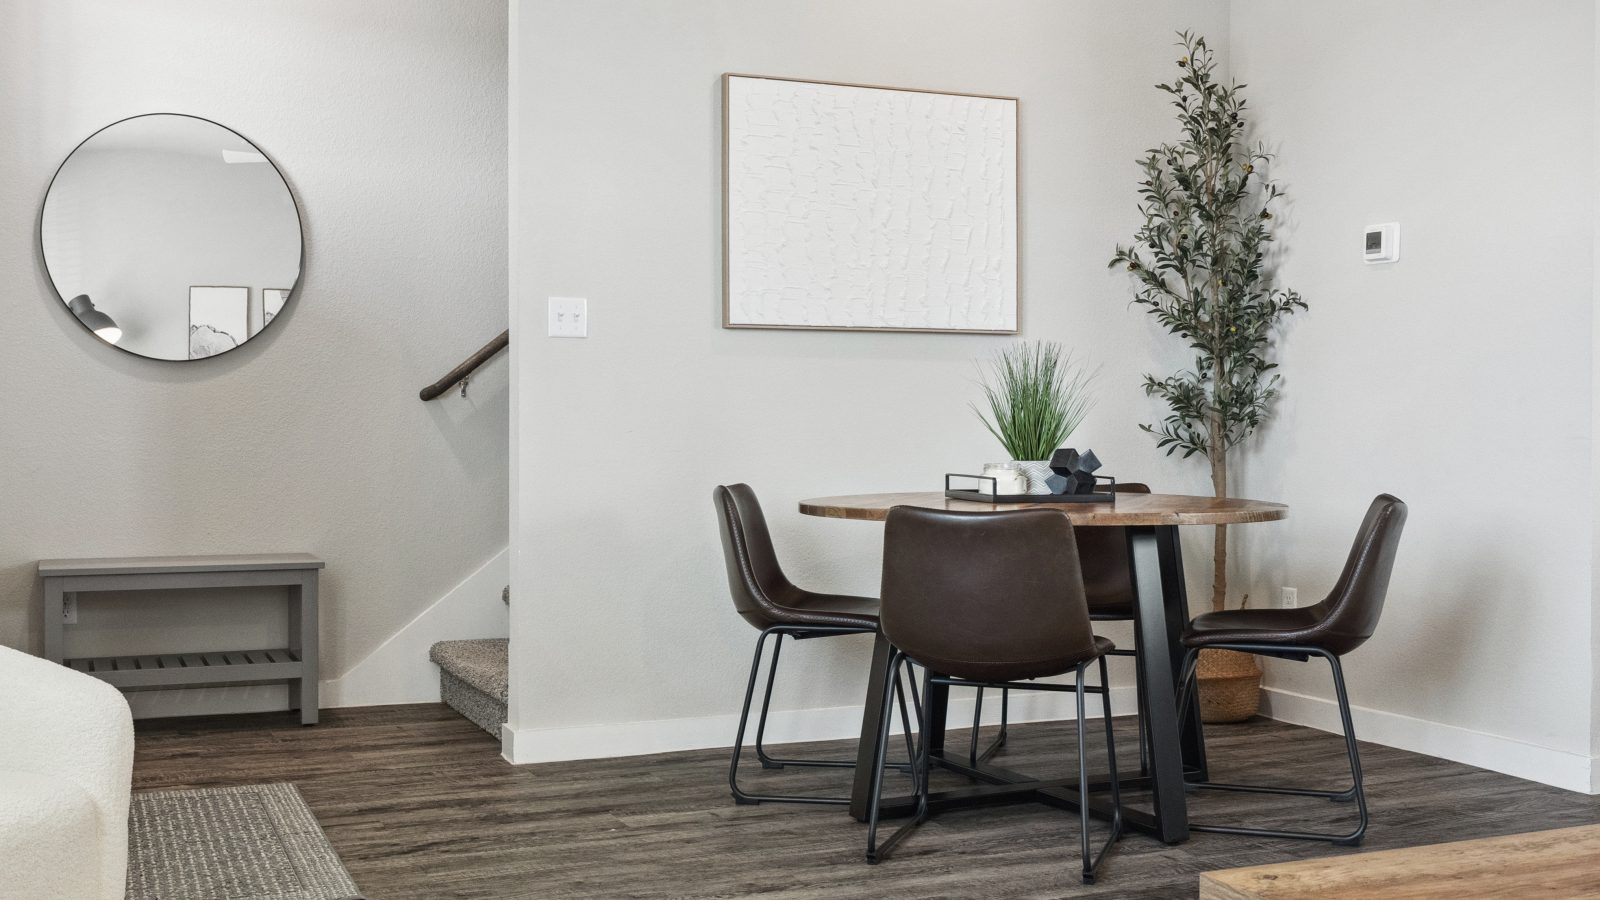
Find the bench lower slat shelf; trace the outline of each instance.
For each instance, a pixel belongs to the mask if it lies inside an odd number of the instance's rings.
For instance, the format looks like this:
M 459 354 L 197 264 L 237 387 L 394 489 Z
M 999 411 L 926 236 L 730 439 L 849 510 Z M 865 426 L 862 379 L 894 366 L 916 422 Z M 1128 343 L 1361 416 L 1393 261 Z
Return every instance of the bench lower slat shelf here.
M 305 673 L 300 654 L 288 648 L 274 648 L 188 654 L 130 657 L 97 657 L 71 658 L 64 661 L 67 666 L 101 679 L 119 688 L 130 689 L 249 683 L 301 678 Z

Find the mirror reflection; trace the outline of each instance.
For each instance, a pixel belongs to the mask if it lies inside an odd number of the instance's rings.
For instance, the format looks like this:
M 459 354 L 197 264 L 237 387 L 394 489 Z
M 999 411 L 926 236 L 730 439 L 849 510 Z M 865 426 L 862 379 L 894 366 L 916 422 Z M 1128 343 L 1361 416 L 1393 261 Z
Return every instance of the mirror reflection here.
M 101 340 L 141 356 L 169 360 L 192 360 L 225 353 L 252 339 L 283 313 L 301 274 L 302 236 L 297 206 L 280 172 L 260 150 L 239 134 L 208 120 L 185 115 L 155 114 L 124 119 L 97 132 L 77 147 L 59 169 L 47 193 L 40 224 L 40 238 L 48 275 L 70 313 Z

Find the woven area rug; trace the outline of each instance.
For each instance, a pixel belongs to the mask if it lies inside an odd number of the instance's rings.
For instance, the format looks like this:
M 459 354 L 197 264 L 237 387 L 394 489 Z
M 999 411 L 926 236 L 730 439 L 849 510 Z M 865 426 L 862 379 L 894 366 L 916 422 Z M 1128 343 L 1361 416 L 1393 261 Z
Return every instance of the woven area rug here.
M 133 793 L 130 815 L 130 851 L 127 900 L 360 900 L 360 893 L 297 789 L 289 783 L 232 787 Z

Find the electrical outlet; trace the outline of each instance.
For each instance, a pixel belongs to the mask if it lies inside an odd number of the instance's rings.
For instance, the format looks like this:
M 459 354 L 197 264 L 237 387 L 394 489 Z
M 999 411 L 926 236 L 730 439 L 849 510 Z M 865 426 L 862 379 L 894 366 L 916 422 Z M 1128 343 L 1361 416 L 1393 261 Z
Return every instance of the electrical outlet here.
M 66 594 L 63 599 L 63 624 L 76 624 L 78 621 L 78 604 L 76 595 L 72 594 Z
M 587 338 L 587 299 L 581 298 L 548 297 L 548 336 L 554 337 Z
M 1296 588 L 1286 586 L 1281 588 L 1280 603 L 1280 608 L 1293 608 L 1297 607 L 1297 592 Z

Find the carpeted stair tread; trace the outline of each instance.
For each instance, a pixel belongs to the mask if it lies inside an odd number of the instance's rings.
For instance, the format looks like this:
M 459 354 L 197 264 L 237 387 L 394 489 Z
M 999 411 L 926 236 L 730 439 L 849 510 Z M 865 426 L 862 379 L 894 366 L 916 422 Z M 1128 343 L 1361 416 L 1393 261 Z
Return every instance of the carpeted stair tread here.
M 504 705 L 508 696 L 508 639 L 479 639 L 471 640 L 440 641 L 434 644 L 430 651 L 430 659 L 445 672 L 474 689 Z

